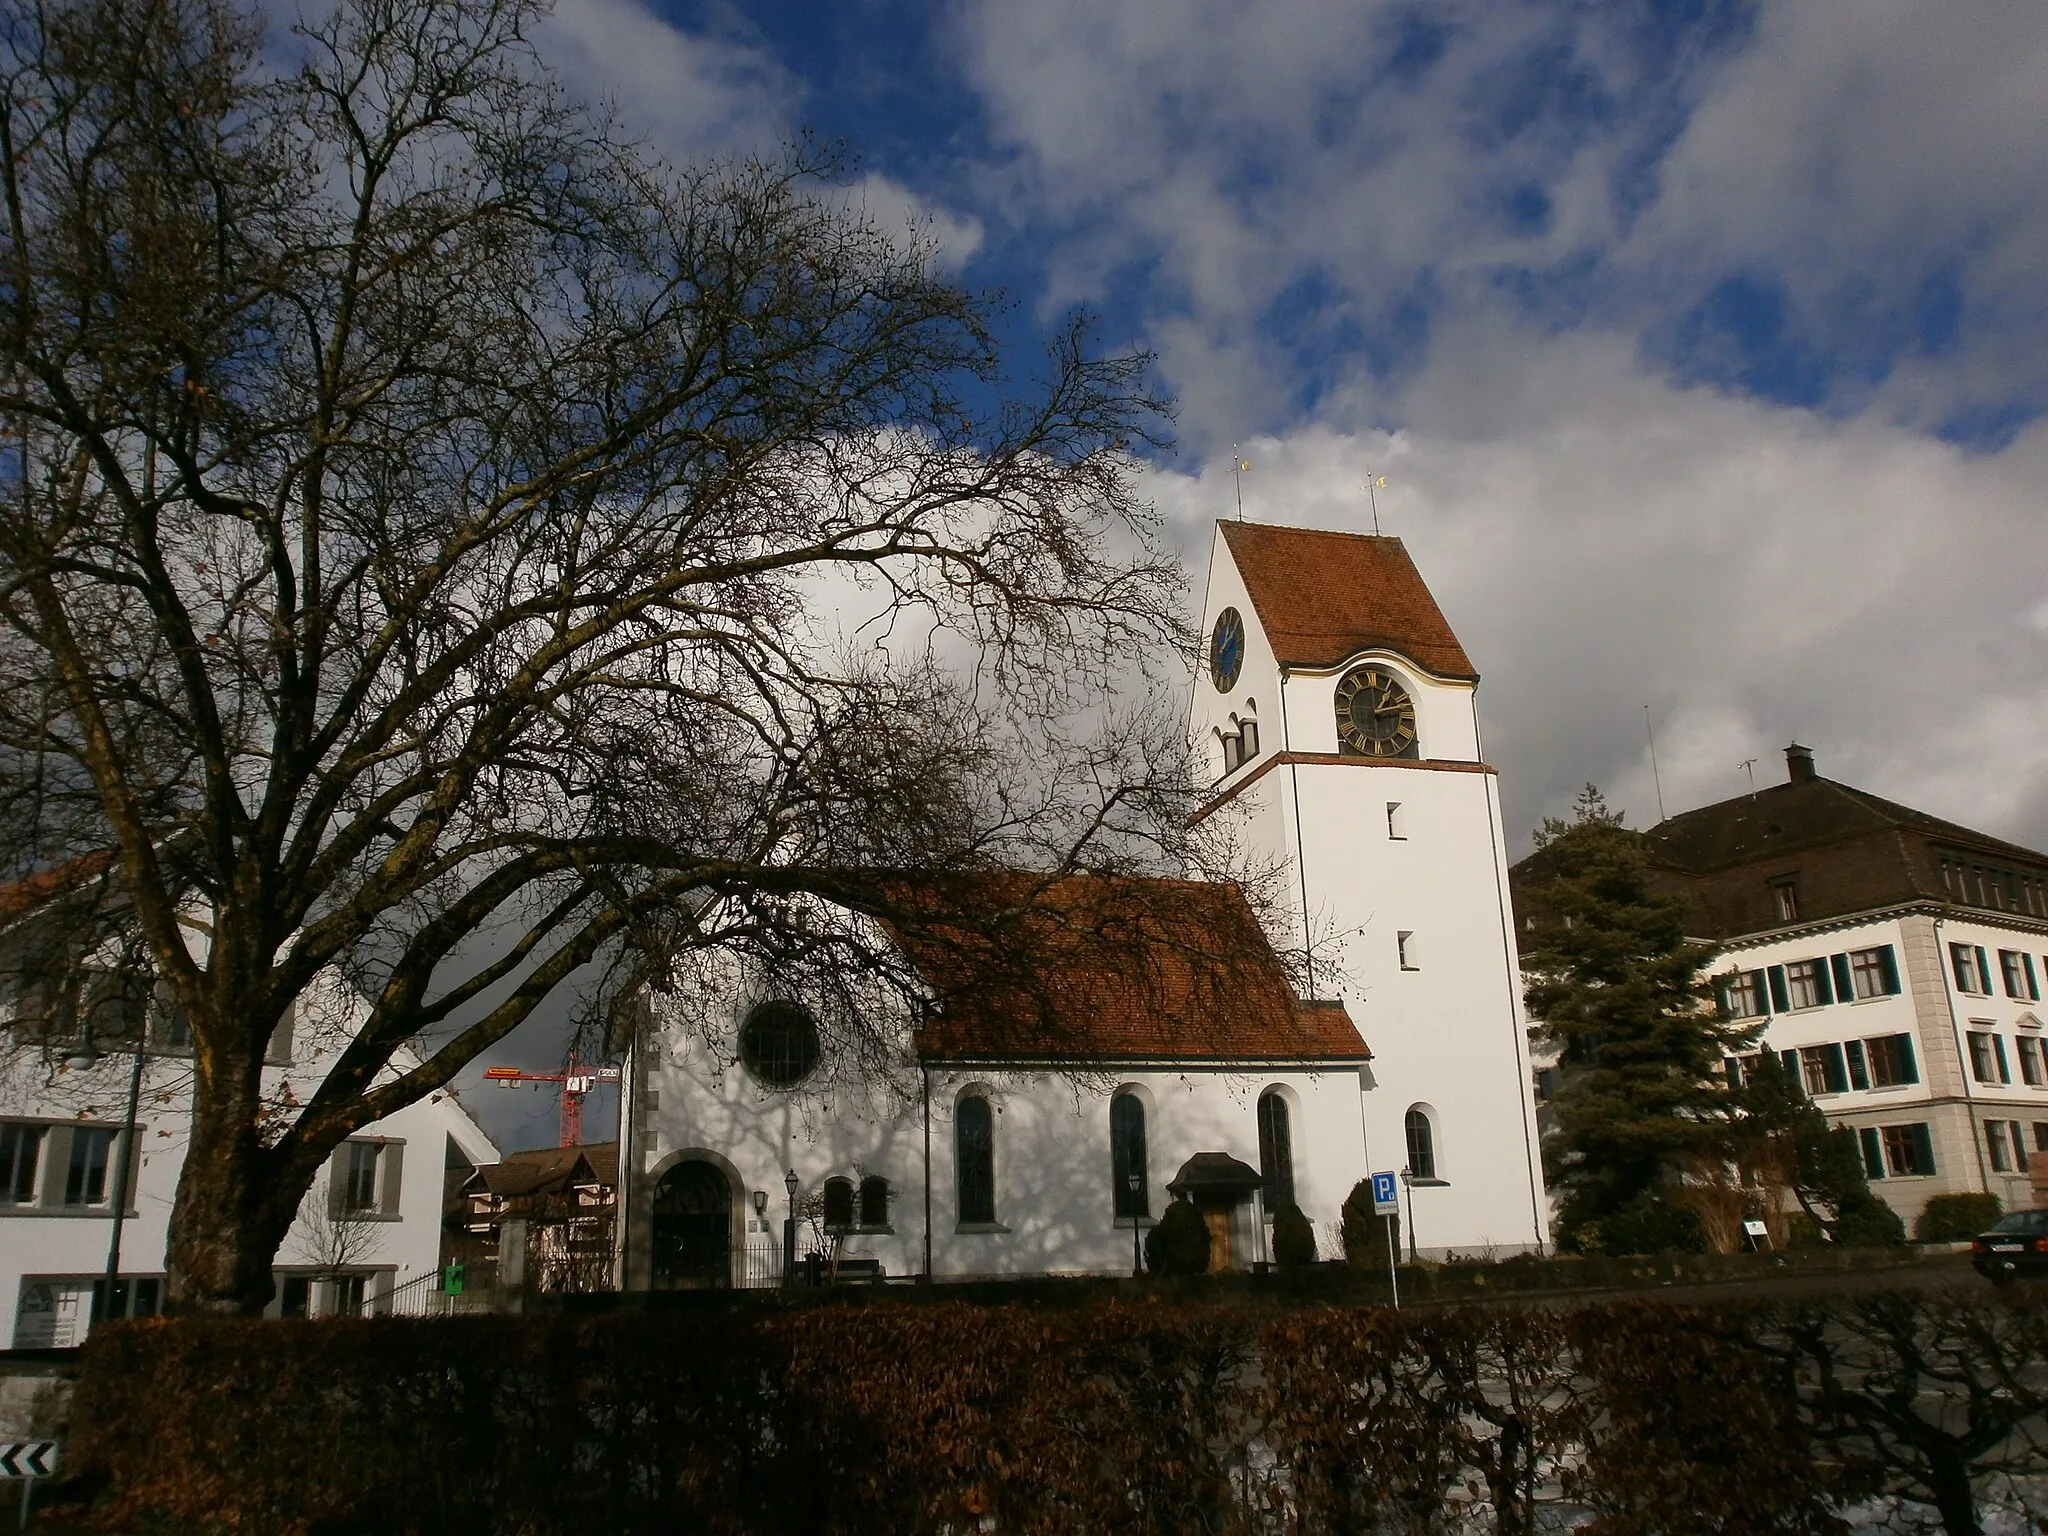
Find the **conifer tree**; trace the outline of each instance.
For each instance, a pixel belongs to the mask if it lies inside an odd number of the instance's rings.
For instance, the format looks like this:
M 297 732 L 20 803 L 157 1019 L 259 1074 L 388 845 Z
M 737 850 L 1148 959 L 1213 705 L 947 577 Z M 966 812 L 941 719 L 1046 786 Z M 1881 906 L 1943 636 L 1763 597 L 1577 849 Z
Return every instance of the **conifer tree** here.
M 1560 1199 L 1558 1241 L 1569 1250 L 1616 1252 L 1699 1245 L 1697 1217 L 1665 1200 L 1662 1189 L 1676 1167 L 1725 1147 L 1733 1105 L 1720 1064 L 1754 1039 L 1713 1007 L 1700 974 L 1717 951 L 1685 936 L 1683 899 L 1656 892 L 1639 835 L 1589 783 L 1576 802 L 1571 822 L 1549 817 L 1534 836 L 1538 852 L 1524 865 L 1526 997 L 1537 1043 L 1559 1052 L 1560 1088 L 1553 1100 L 1556 1127 L 1545 1143 L 1547 1178 Z
M 1844 1246 L 1875 1247 L 1903 1245 L 1905 1234 L 1901 1218 L 1870 1191 L 1854 1132 L 1846 1126 L 1830 1126 L 1821 1110 L 1807 1097 L 1798 1079 L 1768 1050 L 1748 1060 L 1739 1100 L 1742 1117 L 1737 1129 L 1738 1157 L 1749 1166 L 1768 1161 L 1781 1171 L 1801 1209 L 1831 1241 Z

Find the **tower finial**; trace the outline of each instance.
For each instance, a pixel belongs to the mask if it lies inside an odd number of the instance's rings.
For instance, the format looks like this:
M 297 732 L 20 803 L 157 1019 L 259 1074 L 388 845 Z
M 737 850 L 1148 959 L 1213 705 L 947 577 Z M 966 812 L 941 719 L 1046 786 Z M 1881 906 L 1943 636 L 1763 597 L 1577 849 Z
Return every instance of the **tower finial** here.
M 1368 477 L 1365 487 L 1368 491 L 1373 521 L 1373 532 L 1376 537 L 1381 533 L 1377 509 L 1376 490 L 1386 486 L 1386 476 L 1374 474 L 1370 465 L 1368 465 Z
M 1240 455 L 1238 444 L 1232 443 L 1232 458 L 1233 474 L 1236 490 L 1236 500 L 1237 520 L 1243 522 L 1242 491 L 1242 474 L 1251 470 L 1251 462 Z

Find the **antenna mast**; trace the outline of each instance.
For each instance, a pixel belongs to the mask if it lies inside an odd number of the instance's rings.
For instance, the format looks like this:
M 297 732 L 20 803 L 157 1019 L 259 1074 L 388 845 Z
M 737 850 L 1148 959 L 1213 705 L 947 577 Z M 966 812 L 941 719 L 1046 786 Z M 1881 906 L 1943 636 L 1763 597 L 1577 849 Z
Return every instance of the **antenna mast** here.
M 1653 781 L 1655 785 L 1660 822 L 1667 819 L 1661 788 L 1661 780 L 1655 748 L 1654 737 L 1651 721 L 1650 704 L 1644 705 L 1646 735 L 1648 739 L 1650 759 L 1653 771 Z

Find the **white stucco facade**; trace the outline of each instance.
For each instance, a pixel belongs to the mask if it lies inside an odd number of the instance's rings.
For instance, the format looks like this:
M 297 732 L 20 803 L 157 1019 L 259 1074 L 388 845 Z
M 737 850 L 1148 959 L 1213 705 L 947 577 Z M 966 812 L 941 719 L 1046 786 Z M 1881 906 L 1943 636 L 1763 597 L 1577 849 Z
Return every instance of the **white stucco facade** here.
M 6 1328 L 15 1347 L 61 1347 L 80 1342 L 91 1324 L 94 1285 L 104 1286 L 134 1052 L 115 1048 L 83 1072 L 64 1065 L 65 1048 L 16 1042 L 0 1065 L 0 1212 L 0 1296 L 7 1304 Z M 344 1146 L 309 1196 L 308 1207 L 274 1260 L 281 1291 L 271 1307 L 324 1312 L 362 1305 L 373 1309 L 396 1288 L 434 1272 L 439 1263 L 444 1175 L 449 1143 L 472 1165 L 497 1161 L 498 1151 L 451 1094 L 438 1093 L 365 1128 L 355 1136 L 361 1207 L 334 1217 L 327 1213 L 340 1194 L 330 1187 L 351 1152 Z M 164 1038 L 157 1020 L 142 1080 L 120 1253 L 120 1311 L 147 1315 L 160 1307 L 169 1220 L 190 1136 L 190 1051 Z M 322 985 L 302 1000 L 288 1044 L 280 1035 L 265 1084 L 274 1093 L 287 1086 L 303 1102 L 335 1047 L 361 1018 L 362 1001 L 344 987 Z
M 1857 1130 L 1871 1186 L 1911 1226 L 1929 1198 L 1946 1192 L 1990 1192 L 2009 1210 L 2036 1204 L 2032 1186 L 2048 1173 L 2048 1049 L 2040 991 L 2048 978 L 2048 925 L 2017 913 L 1997 915 L 1915 905 L 1784 927 L 1730 941 L 1714 967 L 1722 986 L 1748 975 L 1739 1004 L 1761 1028 L 1762 1048 L 1783 1053 L 1829 1121 Z M 1859 997 L 1855 969 L 1845 997 L 1834 958 L 1890 953 L 1897 989 Z M 1901 1037 L 1910 1041 L 1910 1072 L 1896 1071 L 1897 1053 L 1877 1043 Z M 1817 961 L 1828 965 L 1827 982 L 1817 988 L 1804 968 Z M 1866 961 L 1861 975 L 1883 974 Z
M 1293 896 L 1294 944 L 1305 934 L 1374 1054 L 1364 1086 L 1365 1135 L 1373 1169 L 1406 1168 L 1408 1114 L 1417 1110 L 1431 1125 L 1436 1181 L 1410 1185 L 1414 1240 L 1423 1254 L 1526 1251 L 1548 1242 L 1548 1213 L 1529 1091 L 1530 1068 L 1495 772 L 1482 758 L 1474 678 L 1438 676 L 1395 646 L 1371 643 L 1316 665 L 1282 664 L 1268 635 L 1260 601 L 1219 528 L 1208 573 L 1203 632 L 1211 635 L 1226 609 L 1240 614 L 1246 635 L 1242 668 L 1226 692 L 1208 667 L 1195 685 L 1190 734 L 1221 771 L 1226 762 L 1221 741 L 1249 718 L 1258 720 L 1258 750 L 1219 779 L 1214 814 L 1232 816 L 1244 847 L 1283 866 Z M 1378 758 L 1347 754 L 1339 738 L 1336 705 L 1339 681 L 1362 666 L 1393 676 L 1413 702 L 1417 756 Z

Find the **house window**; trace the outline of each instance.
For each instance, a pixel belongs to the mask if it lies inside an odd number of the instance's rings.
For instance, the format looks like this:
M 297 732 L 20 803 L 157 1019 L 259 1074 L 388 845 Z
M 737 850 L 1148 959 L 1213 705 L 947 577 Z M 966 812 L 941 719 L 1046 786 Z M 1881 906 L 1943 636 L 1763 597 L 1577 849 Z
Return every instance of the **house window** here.
M 1849 953 L 1847 958 L 1855 998 L 1860 999 L 1898 994 L 1901 990 L 1892 946 L 1886 945 Z
M 45 1131 L 41 1126 L 8 1123 L 0 1125 L 0 1202 L 21 1205 L 33 1204 L 36 1199 L 38 1176 Z
M 1397 936 L 1397 952 L 1400 971 L 1419 971 L 1414 933 L 1410 931 L 1398 931 Z
M 1408 1157 L 1408 1170 L 1413 1179 L 1421 1180 L 1437 1178 L 1432 1124 L 1426 1111 L 1418 1107 L 1409 1109 L 1405 1117 L 1405 1128 Z
M 108 1197 L 107 1172 L 115 1132 L 109 1129 L 79 1127 L 72 1130 L 63 1204 L 74 1207 L 104 1204 Z
M 1405 818 L 1401 815 L 1402 807 L 1401 802 L 1387 802 L 1385 806 L 1387 829 L 1387 834 L 1390 840 L 1405 840 Z
M 992 1108 L 988 1099 L 977 1094 L 961 1099 L 956 1116 L 956 1152 L 959 1222 L 972 1224 L 991 1224 L 995 1223 Z
M 756 1005 L 748 1013 L 739 1032 L 739 1056 L 751 1075 L 769 1089 L 788 1089 L 802 1083 L 817 1067 L 821 1052 L 820 1037 L 811 1010 L 798 1002 L 775 998 Z
M 2023 1083 L 2030 1086 L 2043 1086 L 2048 1084 L 2048 1058 L 2044 1058 L 2043 1044 L 2039 1038 L 2023 1034 L 2018 1041 L 2019 1060 Z
M 849 1179 L 834 1176 L 825 1182 L 822 1194 L 822 1221 L 827 1232 L 845 1232 L 854 1226 L 854 1187 Z
M 1884 1088 L 1918 1083 L 1917 1065 L 1911 1037 L 1904 1034 L 1869 1039 L 1864 1042 L 1868 1058 L 1871 1087 Z
M 2027 1001 L 2039 1001 L 2039 991 L 2032 956 L 2024 952 L 2001 950 L 1999 954 L 2006 996 Z
M 1991 1084 L 2005 1084 L 2010 1082 L 2008 1063 L 2002 1037 L 1988 1032 L 1968 1032 L 1968 1040 L 1973 1076 L 1977 1082 Z
M 368 1214 L 379 1210 L 379 1166 L 382 1149 L 378 1143 L 367 1141 L 351 1141 L 344 1144 L 340 1169 L 341 1183 L 339 1210 L 345 1214 Z
M 2033 1127 L 2034 1135 L 2034 1151 L 2038 1154 L 2048 1154 L 2048 1122 L 2036 1122 Z
M 1786 968 L 1789 1003 L 1792 1009 L 1816 1007 L 1833 1001 L 1826 963 L 1820 959 L 1791 962 Z
M 1764 976 L 1762 971 L 1744 971 L 1734 973 L 1723 981 L 1723 991 L 1728 1013 L 1733 1018 L 1761 1017 L 1766 1013 Z
M 1845 1092 L 1848 1087 L 1843 1051 L 1840 1045 L 1803 1047 L 1799 1053 L 1801 1080 L 1808 1095 Z
M 1985 1136 L 1987 1149 L 1992 1170 L 1999 1173 L 2009 1173 L 2013 1171 L 2010 1143 L 2007 1123 L 2001 1120 L 1992 1120 L 1985 1123 Z
M 1137 1218 L 1149 1215 L 1149 1199 L 1145 1112 L 1143 1103 L 1134 1093 L 1118 1093 L 1111 1101 L 1110 1114 L 1113 1196 L 1113 1212 L 1116 1217 Z
M 1983 964 L 1983 951 L 1973 946 L 1952 942 L 1949 946 L 1955 984 L 1958 990 L 1970 995 L 1990 995 L 1988 968 Z
M 1778 922 L 1794 922 L 1799 916 L 1795 882 L 1788 879 L 1771 882 L 1774 909 Z
M 1269 1212 L 1296 1204 L 1291 1145 L 1290 1112 L 1288 1102 L 1279 1092 L 1269 1091 L 1260 1098 L 1257 1108 L 1260 1158 L 1265 1203 Z
M 280 1316 L 287 1319 L 308 1317 L 310 1310 L 311 1278 L 304 1275 L 291 1275 L 283 1277 L 280 1289 Z
M 859 1187 L 859 1223 L 862 1228 L 872 1230 L 886 1230 L 889 1226 L 890 1187 L 886 1178 L 870 1175 L 863 1178 Z
M 1929 1128 L 1925 1123 L 1881 1127 L 1888 1173 L 1893 1177 L 1933 1175 L 1936 1171 Z
M 369 1312 L 367 1290 L 368 1276 L 361 1274 L 336 1276 L 327 1282 L 329 1304 L 326 1310 L 327 1315 L 343 1317 L 366 1316 Z

